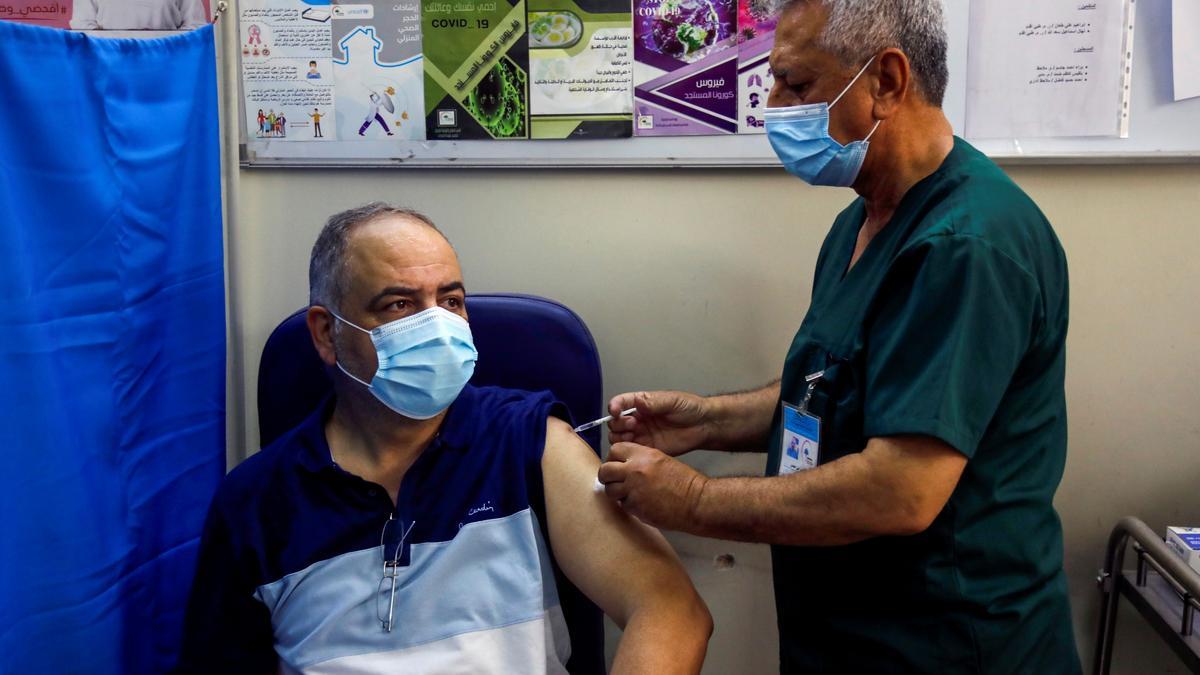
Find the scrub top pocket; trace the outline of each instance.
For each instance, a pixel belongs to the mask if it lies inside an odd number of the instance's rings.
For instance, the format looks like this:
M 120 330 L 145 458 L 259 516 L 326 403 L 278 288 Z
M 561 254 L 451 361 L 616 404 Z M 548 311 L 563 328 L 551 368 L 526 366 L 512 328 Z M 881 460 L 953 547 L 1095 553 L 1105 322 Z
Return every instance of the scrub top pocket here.
M 809 412 L 822 420 L 821 433 L 821 452 L 820 464 L 825 464 L 850 454 L 861 451 L 865 445 L 865 440 L 862 436 L 863 422 L 863 411 L 862 380 L 860 372 L 851 359 L 839 357 L 823 349 L 824 374 L 817 382 L 808 406 Z

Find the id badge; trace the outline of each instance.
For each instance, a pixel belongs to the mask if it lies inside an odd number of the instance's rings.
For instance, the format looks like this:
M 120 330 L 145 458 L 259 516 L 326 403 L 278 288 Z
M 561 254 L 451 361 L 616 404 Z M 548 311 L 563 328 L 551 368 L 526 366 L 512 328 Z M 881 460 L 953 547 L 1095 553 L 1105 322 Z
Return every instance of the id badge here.
M 819 462 L 820 418 L 786 402 L 782 402 L 782 444 L 778 475 L 785 475 L 814 468 Z

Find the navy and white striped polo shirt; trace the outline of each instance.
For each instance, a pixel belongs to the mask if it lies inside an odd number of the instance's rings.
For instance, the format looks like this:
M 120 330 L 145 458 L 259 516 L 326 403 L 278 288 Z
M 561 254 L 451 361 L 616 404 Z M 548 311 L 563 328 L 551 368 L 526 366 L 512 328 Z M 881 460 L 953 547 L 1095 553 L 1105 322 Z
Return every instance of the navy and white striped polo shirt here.
M 523 673 L 563 671 L 571 648 L 557 595 L 545 528 L 541 464 L 548 415 L 569 418 L 565 408 L 549 394 L 467 386 L 452 406 L 436 439 L 405 474 L 394 509 L 384 489 L 341 470 L 333 461 L 323 430 L 334 403 L 330 399 L 305 422 L 233 470 L 220 487 L 211 508 L 202 541 L 198 571 L 188 612 L 181 672 L 271 672 L 325 674 L 401 672 Z M 392 631 L 383 630 L 392 584 L 384 576 L 383 532 L 388 519 L 387 556 L 399 555 Z M 399 536 L 411 527 L 402 545 Z

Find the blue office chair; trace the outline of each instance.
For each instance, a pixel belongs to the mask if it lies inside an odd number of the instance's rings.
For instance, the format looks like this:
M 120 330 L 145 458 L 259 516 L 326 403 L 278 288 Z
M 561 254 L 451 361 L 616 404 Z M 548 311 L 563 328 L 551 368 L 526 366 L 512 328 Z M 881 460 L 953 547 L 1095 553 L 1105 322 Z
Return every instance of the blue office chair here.
M 466 297 L 471 328 L 480 357 L 471 383 L 478 385 L 495 385 L 530 391 L 549 390 L 568 407 L 577 424 L 600 416 L 603 405 L 601 369 L 596 345 L 584 322 L 571 310 L 556 302 L 535 296 L 511 294 L 476 294 Z M 268 338 L 260 361 L 258 384 L 258 408 L 261 446 L 265 446 L 307 418 L 333 387 L 311 340 L 305 321 L 306 307 L 285 318 Z M 566 667 L 574 675 L 604 674 L 605 669 L 602 613 L 555 566 L 557 586 L 572 645 L 572 655 Z M 599 455 L 600 428 L 581 434 Z

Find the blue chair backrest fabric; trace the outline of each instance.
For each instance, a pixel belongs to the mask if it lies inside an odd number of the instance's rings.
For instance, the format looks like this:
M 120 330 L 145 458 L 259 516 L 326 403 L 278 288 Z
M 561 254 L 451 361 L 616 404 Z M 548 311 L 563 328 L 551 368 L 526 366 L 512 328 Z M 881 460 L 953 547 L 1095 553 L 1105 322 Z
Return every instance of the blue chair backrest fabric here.
M 471 383 L 482 386 L 493 385 L 530 391 L 549 390 L 567 406 L 577 425 L 603 415 L 602 376 L 596 344 L 583 321 L 567 307 L 542 297 L 514 294 L 471 294 L 466 299 L 472 333 L 480 356 Z M 306 418 L 332 389 L 332 384 L 313 345 L 306 324 L 306 307 L 285 318 L 268 338 L 261 357 L 258 381 L 258 409 L 261 446 L 265 447 Z M 601 612 L 556 568 L 559 595 L 571 638 L 572 655 L 567 668 L 574 675 L 590 675 L 604 672 L 604 638 Z M 584 440 L 599 454 L 600 428 L 583 433 Z

